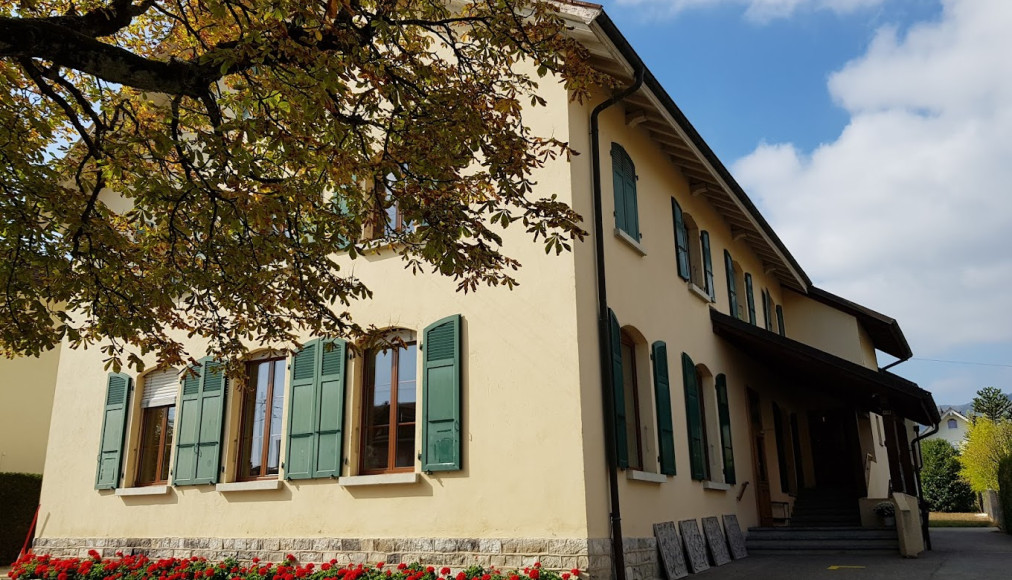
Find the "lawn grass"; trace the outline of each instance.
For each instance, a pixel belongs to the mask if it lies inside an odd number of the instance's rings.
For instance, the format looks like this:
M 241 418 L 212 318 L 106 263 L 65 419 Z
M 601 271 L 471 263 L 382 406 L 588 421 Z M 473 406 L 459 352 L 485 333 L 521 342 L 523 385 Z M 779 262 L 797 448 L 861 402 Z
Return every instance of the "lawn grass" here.
M 970 513 L 949 513 L 931 512 L 929 516 L 929 527 L 992 527 L 992 523 L 986 514 Z

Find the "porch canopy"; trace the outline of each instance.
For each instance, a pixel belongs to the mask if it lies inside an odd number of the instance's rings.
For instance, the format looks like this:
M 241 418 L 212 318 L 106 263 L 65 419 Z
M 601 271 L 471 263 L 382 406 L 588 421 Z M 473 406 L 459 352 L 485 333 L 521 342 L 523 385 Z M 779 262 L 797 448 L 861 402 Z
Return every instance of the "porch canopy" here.
M 796 383 L 819 389 L 832 396 L 851 403 L 862 410 L 881 413 L 887 408 L 902 417 L 924 425 L 936 425 L 941 419 L 931 394 L 910 381 L 885 371 L 870 369 L 802 343 L 785 337 L 711 309 L 711 319 L 714 332 L 734 346 Z

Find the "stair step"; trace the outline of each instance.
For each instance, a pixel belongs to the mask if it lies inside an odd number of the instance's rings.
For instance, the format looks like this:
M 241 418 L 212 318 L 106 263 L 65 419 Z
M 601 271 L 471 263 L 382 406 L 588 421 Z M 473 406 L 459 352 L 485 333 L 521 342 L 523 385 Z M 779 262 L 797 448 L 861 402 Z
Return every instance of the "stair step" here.
M 825 539 L 836 540 L 836 539 L 877 540 L 881 539 L 896 540 L 897 536 L 896 530 L 833 528 L 779 528 L 756 530 L 749 530 L 748 541 L 757 540 L 787 540 L 791 541 L 798 540 Z
M 750 552 L 754 550 L 834 550 L 849 551 L 882 550 L 898 551 L 899 547 L 898 540 L 878 540 L 862 542 L 857 542 L 853 540 L 795 540 L 787 542 L 777 540 L 763 541 L 750 541 L 745 544 Z

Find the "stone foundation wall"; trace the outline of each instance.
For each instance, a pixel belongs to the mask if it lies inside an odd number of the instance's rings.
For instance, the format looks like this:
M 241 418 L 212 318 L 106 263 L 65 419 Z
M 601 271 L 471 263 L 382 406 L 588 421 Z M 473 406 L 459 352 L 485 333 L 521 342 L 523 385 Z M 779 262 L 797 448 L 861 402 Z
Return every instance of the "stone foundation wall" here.
M 460 568 L 477 565 L 505 570 L 527 567 L 538 561 L 544 568 L 567 571 L 575 567 L 584 572 L 583 576 L 596 579 L 608 579 L 611 574 L 611 540 L 607 538 L 584 539 L 508 538 L 490 539 L 430 538 L 381 539 L 314 538 L 35 538 L 33 551 L 60 557 L 86 557 L 89 550 L 94 549 L 104 556 L 113 556 L 118 551 L 128 554 L 144 554 L 153 559 L 173 557 L 180 558 L 195 556 L 215 560 L 231 557 L 246 561 L 256 557 L 264 561 L 280 562 L 290 553 L 301 563 L 330 561 L 335 558 L 339 563 L 418 562 L 427 565 Z M 661 578 L 655 539 L 651 538 L 624 538 L 627 580 L 652 580 Z

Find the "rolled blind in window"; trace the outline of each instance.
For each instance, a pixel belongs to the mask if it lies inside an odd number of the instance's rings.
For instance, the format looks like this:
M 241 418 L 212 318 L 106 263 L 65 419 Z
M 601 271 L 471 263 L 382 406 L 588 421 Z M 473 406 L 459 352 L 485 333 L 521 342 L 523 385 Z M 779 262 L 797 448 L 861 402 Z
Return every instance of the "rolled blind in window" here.
M 154 371 L 144 376 L 141 407 L 151 407 L 175 404 L 179 385 L 179 371 L 172 367 Z

